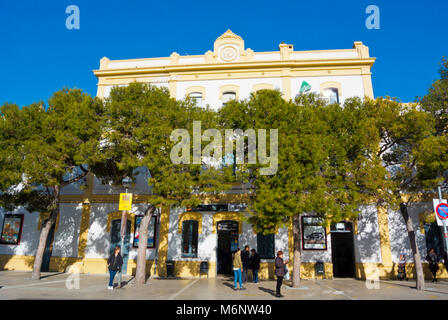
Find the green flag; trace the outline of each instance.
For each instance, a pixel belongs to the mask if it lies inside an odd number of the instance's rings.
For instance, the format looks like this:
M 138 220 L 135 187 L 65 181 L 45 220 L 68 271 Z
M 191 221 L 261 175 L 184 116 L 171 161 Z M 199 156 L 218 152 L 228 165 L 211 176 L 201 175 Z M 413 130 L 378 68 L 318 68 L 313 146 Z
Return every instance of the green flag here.
M 311 85 L 305 81 L 303 81 L 300 89 L 299 93 L 305 93 L 311 90 Z

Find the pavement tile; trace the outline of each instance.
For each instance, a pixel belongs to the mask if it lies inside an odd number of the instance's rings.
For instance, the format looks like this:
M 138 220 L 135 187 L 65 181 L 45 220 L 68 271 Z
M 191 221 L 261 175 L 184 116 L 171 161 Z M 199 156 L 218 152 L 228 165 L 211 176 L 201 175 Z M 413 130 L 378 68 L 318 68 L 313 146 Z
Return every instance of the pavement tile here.
M 107 289 L 108 275 L 79 274 L 79 289 L 67 289 L 66 280 L 73 274 L 57 273 L 45 273 L 43 279 L 36 281 L 31 280 L 31 272 L 9 271 L 0 271 L 0 300 L 21 299 L 61 299 L 74 300 L 78 299 L 119 300 L 278 300 L 275 296 L 276 281 L 261 281 L 257 284 L 251 283 L 244 284 L 245 291 L 233 291 L 233 278 L 199 279 L 163 279 L 151 278 L 144 286 L 134 286 L 131 276 L 123 276 L 123 281 L 130 282 L 122 288 L 116 288 L 112 291 Z M 369 289 L 365 281 L 352 279 L 324 279 L 322 280 L 302 280 L 302 286 L 298 289 L 288 287 L 289 282 L 285 281 L 282 291 L 285 300 L 413 300 L 418 299 L 439 300 L 448 300 L 448 281 L 441 281 L 434 283 L 428 282 L 424 291 L 415 290 L 415 281 L 411 280 L 406 282 L 394 281 L 379 281 L 379 289 Z

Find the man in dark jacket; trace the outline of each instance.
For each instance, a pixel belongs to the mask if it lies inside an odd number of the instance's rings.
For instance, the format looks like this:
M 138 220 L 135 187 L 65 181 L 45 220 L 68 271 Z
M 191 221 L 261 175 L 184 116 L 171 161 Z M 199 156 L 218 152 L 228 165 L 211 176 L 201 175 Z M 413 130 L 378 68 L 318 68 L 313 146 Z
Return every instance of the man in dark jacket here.
M 248 270 L 250 266 L 250 249 L 248 245 L 247 246 L 246 244 L 245 249 L 241 254 L 241 258 L 243 266 L 243 268 L 242 279 L 243 283 L 247 282 L 247 276 Z
M 110 279 L 108 287 L 108 289 L 112 290 L 113 288 L 113 281 L 115 276 L 118 271 L 121 271 L 122 263 L 123 265 L 123 260 L 120 254 L 120 247 L 116 246 L 114 250 L 114 252 L 109 258 L 107 262 L 107 264 L 109 271 L 110 275 Z
M 258 283 L 258 271 L 260 267 L 260 257 L 254 248 L 251 250 L 250 263 L 250 269 L 252 270 L 253 276 L 253 281 L 254 283 Z

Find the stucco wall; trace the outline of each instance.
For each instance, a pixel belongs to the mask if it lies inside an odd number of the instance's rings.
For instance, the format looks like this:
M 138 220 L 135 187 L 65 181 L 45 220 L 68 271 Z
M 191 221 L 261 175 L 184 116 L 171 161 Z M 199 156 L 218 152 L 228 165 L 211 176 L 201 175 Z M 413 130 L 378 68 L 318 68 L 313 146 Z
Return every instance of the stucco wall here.
M 213 233 L 213 216 L 216 212 L 201 212 L 202 216 L 202 232 L 198 238 L 198 258 L 182 258 L 181 249 L 182 234 L 178 232 L 179 215 L 185 212 L 185 208 L 172 208 L 170 214 L 170 220 L 168 240 L 168 249 L 167 260 L 185 261 L 200 261 L 207 260 L 213 262 L 217 261 L 217 233 Z M 257 249 L 257 236 L 254 232 L 250 224 L 243 222 L 242 224 L 243 228 L 242 233 L 239 234 L 239 246 L 242 250 L 246 244 L 253 248 Z M 287 228 L 280 228 L 275 237 L 275 251 L 280 250 L 284 251 L 287 258 L 288 254 L 288 232 Z M 261 261 L 274 261 L 272 260 L 264 260 Z
M 355 247 L 355 263 L 381 263 L 382 261 L 380 243 L 380 237 L 378 221 L 377 210 L 375 206 L 366 206 L 361 209 L 361 213 L 358 217 L 358 233 L 354 235 Z
M 5 255 L 35 255 L 37 248 L 40 231 L 39 231 L 37 226 L 39 218 L 39 213 L 35 212 L 31 213 L 21 207 L 19 207 L 14 210 L 6 212 L 3 208 L 0 208 L 0 229 L 3 225 L 4 216 L 6 213 L 19 214 L 23 214 L 24 216 L 21 239 L 19 245 L 12 245 L 0 244 L 0 254 Z
M 86 258 L 107 258 L 109 254 L 111 236 L 107 229 L 108 214 L 118 211 L 118 203 L 107 203 L 99 204 L 95 203 L 91 205 L 90 224 L 87 240 Z M 145 204 L 133 204 L 131 213 L 138 215 L 143 215 L 146 208 Z M 132 248 L 133 238 L 133 234 L 131 231 L 130 240 L 130 246 L 129 259 L 135 259 L 137 256 L 137 248 Z M 147 249 L 147 259 L 155 259 L 155 249 Z
M 77 257 L 78 251 L 79 234 L 82 211 L 82 204 L 61 203 L 60 206 L 60 211 L 59 224 L 57 230 L 55 231 L 52 255 L 54 257 Z
M 396 263 L 399 261 L 399 255 L 403 253 L 408 255 L 408 262 L 413 262 L 412 253 L 409 242 L 408 235 L 403 217 L 399 211 L 392 211 L 388 211 L 389 226 L 389 230 L 391 246 L 392 261 Z M 425 234 L 420 232 L 419 219 L 419 213 L 433 210 L 433 204 L 428 202 L 426 203 L 417 203 L 410 206 L 408 212 L 413 221 L 413 226 L 419 251 L 424 263 L 427 252 L 426 251 Z

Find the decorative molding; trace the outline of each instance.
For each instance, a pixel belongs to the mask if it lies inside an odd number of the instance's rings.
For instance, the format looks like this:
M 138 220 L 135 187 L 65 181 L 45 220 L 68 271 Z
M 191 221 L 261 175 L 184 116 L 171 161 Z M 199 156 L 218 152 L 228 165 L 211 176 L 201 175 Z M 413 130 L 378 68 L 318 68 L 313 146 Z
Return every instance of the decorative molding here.
M 189 96 L 191 93 L 198 92 L 202 94 L 202 100 L 205 101 L 206 97 L 206 88 L 203 86 L 191 86 L 186 89 L 185 94 L 187 96 Z
M 100 61 L 100 69 L 107 69 L 109 65 L 110 61 L 107 57 L 103 57 Z
M 217 225 L 218 221 L 232 220 L 238 222 L 238 234 L 242 234 L 243 228 L 242 214 L 237 212 L 221 212 L 213 215 L 213 220 L 212 233 L 216 233 Z
M 83 206 L 80 225 L 80 230 L 78 244 L 78 257 L 85 257 L 85 250 L 87 246 L 88 233 L 89 229 L 90 221 L 91 207 L 89 202 L 83 204 Z
M 293 52 L 293 45 L 282 42 L 279 46 L 280 55 L 280 59 L 283 60 L 289 60 L 292 52 Z
M 203 72 L 218 72 L 222 71 L 226 72 L 230 69 L 241 72 L 244 70 L 256 71 L 262 69 L 272 69 L 278 72 L 278 68 L 283 68 L 286 70 L 292 68 L 301 68 L 305 71 L 312 71 L 317 70 L 326 71 L 321 75 L 328 75 L 327 71 L 335 69 L 347 69 L 360 68 L 363 66 L 370 68 L 375 62 L 375 58 L 360 59 L 346 58 L 340 59 L 319 59 L 297 60 L 283 60 L 261 61 L 219 63 L 202 63 L 186 65 L 169 65 L 163 66 L 145 67 L 118 69 L 94 70 L 94 74 L 98 77 L 127 76 L 158 74 L 176 73 Z M 360 70 L 355 74 L 361 74 Z
M 327 81 L 320 84 L 320 92 L 323 96 L 325 89 L 331 88 L 335 88 L 339 90 L 338 91 L 339 99 L 342 95 L 342 85 L 340 82 L 332 81 Z
M 182 225 L 184 221 L 192 220 L 197 221 L 198 221 L 198 233 L 201 234 L 202 232 L 202 214 L 197 212 L 185 212 L 179 215 L 178 228 L 178 233 L 182 233 Z
M 234 33 L 229 29 L 220 36 L 215 40 L 233 39 L 242 40 L 243 40 L 242 38 Z
M 170 55 L 170 63 L 173 64 L 177 64 L 179 63 L 179 59 L 180 55 L 178 53 L 174 52 Z
M 122 211 L 115 211 L 117 212 L 112 212 L 108 214 L 107 219 L 107 225 L 106 230 L 109 234 L 111 231 L 111 227 L 113 219 L 114 220 L 120 220 L 122 216 Z M 130 221 L 131 225 L 131 234 L 135 233 L 134 232 L 134 224 L 133 222 L 136 214 L 128 211 L 127 214 L 127 220 Z
M 383 265 L 392 265 L 392 259 L 390 239 L 389 230 L 389 226 L 388 213 L 386 208 L 382 207 L 377 207 L 377 213 L 379 230 L 380 238 L 380 246 L 382 262 Z
M 229 85 L 223 85 L 219 87 L 219 100 L 222 100 L 223 93 L 226 92 L 235 92 L 236 96 L 236 100 L 238 100 L 240 95 L 239 94 L 239 86 L 235 85 L 227 84 Z
M 267 83 L 259 83 L 261 84 L 256 84 L 252 87 L 252 91 L 255 92 L 259 90 L 267 89 L 271 90 L 275 87 L 271 84 Z
M 369 54 L 369 48 L 366 46 L 360 41 L 356 41 L 355 43 L 354 41 L 353 49 L 355 49 L 357 51 L 359 58 L 365 59 L 370 57 Z

